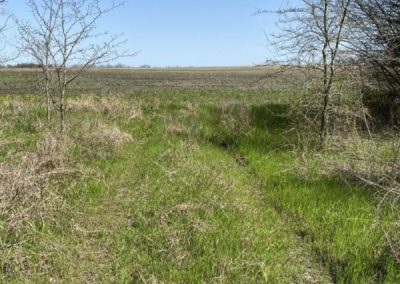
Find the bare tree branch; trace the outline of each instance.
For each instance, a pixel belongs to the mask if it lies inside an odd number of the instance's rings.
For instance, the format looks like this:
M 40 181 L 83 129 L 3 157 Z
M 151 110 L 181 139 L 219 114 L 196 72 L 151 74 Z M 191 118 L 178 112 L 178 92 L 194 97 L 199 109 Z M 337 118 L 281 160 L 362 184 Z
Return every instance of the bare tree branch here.
M 116 59 L 136 55 L 128 50 L 120 50 L 125 43 L 119 35 L 110 35 L 106 32 L 98 31 L 97 24 L 102 17 L 123 5 L 123 1 L 111 1 L 110 5 L 105 7 L 97 0 L 28 0 L 35 23 L 26 23 L 17 20 L 22 41 L 21 48 L 24 52 L 32 56 L 40 66 L 44 75 L 44 83 L 49 106 L 49 97 L 57 98 L 56 104 L 60 119 L 60 128 L 62 132 L 65 128 L 66 99 L 68 86 L 86 70 L 100 64 L 109 62 Z M 70 66 L 80 66 L 77 70 L 72 70 Z

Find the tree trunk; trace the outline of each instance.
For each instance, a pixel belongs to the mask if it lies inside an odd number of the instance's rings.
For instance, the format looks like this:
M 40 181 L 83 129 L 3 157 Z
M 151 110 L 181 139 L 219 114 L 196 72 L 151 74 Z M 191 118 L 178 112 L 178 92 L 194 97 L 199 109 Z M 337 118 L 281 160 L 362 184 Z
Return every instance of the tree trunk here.
M 64 50 L 64 63 L 62 69 L 62 78 L 61 91 L 60 96 L 61 94 L 60 101 L 60 128 L 61 132 L 64 132 L 66 128 L 65 114 L 66 112 L 66 93 L 68 81 L 67 76 L 67 68 L 65 63 L 67 62 L 66 55 L 66 50 Z
M 321 149 L 324 148 L 326 140 L 327 132 L 327 128 L 329 120 L 328 117 L 328 113 L 330 98 L 330 93 L 328 92 L 327 91 L 324 95 L 324 100 L 323 109 L 321 115 L 320 134 L 320 147 Z
M 50 109 L 51 100 L 50 98 L 49 81 L 49 75 L 47 71 L 46 73 L 45 91 L 46 93 L 46 106 L 47 116 L 47 120 L 49 123 L 51 118 Z
M 60 107 L 60 132 L 64 132 L 65 130 L 65 113 L 64 108 L 61 104 Z
M 64 132 L 66 128 L 65 113 L 66 108 L 65 101 L 65 90 L 64 88 L 61 92 L 60 97 L 60 104 L 59 108 L 60 114 L 60 132 Z

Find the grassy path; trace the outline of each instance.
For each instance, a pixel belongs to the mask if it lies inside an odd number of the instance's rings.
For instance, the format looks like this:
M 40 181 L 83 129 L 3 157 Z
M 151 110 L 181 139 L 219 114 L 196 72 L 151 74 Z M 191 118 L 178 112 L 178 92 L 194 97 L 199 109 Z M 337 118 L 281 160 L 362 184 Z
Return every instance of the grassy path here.
M 398 236 L 398 208 L 384 203 L 377 213 L 377 200 L 374 192 L 355 185 L 345 185 L 333 176 L 322 176 L 310 166 L 308 176 L 296 170 L 296 156 L 286 142 L 291 140 L 284 130 L 289 127 L 285 118 L 286 106 L 278 104 L 254 105 L 220 103 L 196 103 L 181 101 L 175 94 L 162 101 L 155 99 L 141 102 L 139 112 L 136 106 L 132 117 L 130 108 L 108 110 L 119 105 L 123 106 L 132 102 L 127 101 L 105 108 L 111 101 L 106 101 L 99 105 L 90 100 L 76 104 L 81 107 L 93 105 L 90 111 L 77 108 L 70 118 L 70 131 L 67 141 L 69 151 L 67 160 L 83 170 L 82 175 L 52 179 L 49 193 L 56 193 L 53 198 L 39 204 L 28 220 L 14 231 L 5 226 L 8 215 L 0 216 L 0 247 L 2 254 L 0 261 L 0 282 L 23 283 L 49 283 L 66 281 L 76 283 L 327 283 L 399 283 L 399 267 L 384 236 Z M 26 151 L 35 151 L 41 138 L 34 126 L 36 114 L 22 111 L 20 116 L 13 115 L 1 134 L 6 144 L 0 145 L 0 159 L 6 161 L 11 154 Z M 131 133 L 133 140 L 118 148 L 116 141 L 121 137 L 130 137 L 125 132 Z
M 105 174 L 105 182 L 93 182 L 86 185 L 87 197 L 81 202 L 82 224 L 78 226 L 82 237 L 77 249 L 81 254 L 81 260 L 74 262 L 73 275 L 77 281 L 83 279 L 92 282 L 113 282 L 194 283 L 208 282 L 231 283 L 253 283 L 257 282 L 276 283 L 329 283 L 330 279 L 319 264 L 313 258 L 310 247 L 295 234 L 269 203 L 262 191 L 262 185 L 243 167 L 239 165 L 230 154 L 214 146 L 201 144 L 174 136 L 162 136 L 166 139 L 159 139 L 163 130 L 136 125 L 131 131 L 136 134 L 135 142 L 126 145 L 120 156 L 112 161 L 97 161 L 94 166 L 102 169 Z
M 317 171 L 304 176 L 296 170 L 296 156 L 287 145 L 288 136 L 283 131 L 289 127 L 283 115 L 285 107 L 278 104 L 256 105 L 220 104 L 162 101 L 143 101 L 134 116 L 119 110 L 109 113 L 109 108 L 93 108 L 88 112 L 78 108 L 70 118 L 69 159 L 83 169 L 82 175 L 55 179 L 51 192 L 56 193 L 57 203 L 38 203 L 39 216 L 31 218 L 16 231 L 9 230 L 0 221 L 0 248 L 2 252 L 0 282 L 23 283 L 48 283 L 68 281 L 74 283 L 328 283 L 397 283 L 400 278 L 398 266 L 386 241 L 386 233 L 397 236 L 398 209 L 385 203 L 377 213 L 377 200 L 372 191 L 353 185 L 345 185 L 333 177 L 320 176 Z M 10 153 L 27 150 L 34 151 L 41 136 L 32 127 L 34 114 L 22 112 L 25 116 L 15 116 L 2 134 L 6 140 L 17 136 L 22 142 L 0 145 L 0 156 L 5 160 Z M 115 143 L 125 131 L 134 138 L 118 150 Z M 89 100 L 79 106 L 92 105 L 94 101 Z

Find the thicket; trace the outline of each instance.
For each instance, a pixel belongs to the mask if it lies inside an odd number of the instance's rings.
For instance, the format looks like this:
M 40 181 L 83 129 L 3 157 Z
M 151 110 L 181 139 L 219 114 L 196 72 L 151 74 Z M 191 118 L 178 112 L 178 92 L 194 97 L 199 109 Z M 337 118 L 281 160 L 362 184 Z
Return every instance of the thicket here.
M 294 69 L 305 74 L 301 94 L 291 102 L 293 125 L 302 141 L 298 144 L 313 146 L 320 151 L 343 151 L 348 154 L 336 161 L 335 169 L 343 178 L 355 180 L 368 186 L 372 186 L 384 192 L 384 196 L 394 196 L 396 201 L 399 197 L 399 147 L 398 132 L 400 113 L 400 3 L 396 0 L 373 1 L 369 0 L 302 0 L 298 6 L 290 7 L 276 11 L 260 11 L 259 13 L 278 13 L 281 32 L 272 35 L 271 44 L 278 49 L 278 57 L 272 58 L 272 62 L 281 66 L 284 71 Z

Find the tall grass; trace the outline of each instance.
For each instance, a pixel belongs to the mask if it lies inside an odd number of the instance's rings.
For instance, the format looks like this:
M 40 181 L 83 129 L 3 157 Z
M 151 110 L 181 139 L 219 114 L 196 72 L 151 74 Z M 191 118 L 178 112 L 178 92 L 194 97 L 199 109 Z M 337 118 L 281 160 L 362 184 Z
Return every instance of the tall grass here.
M 200 126 L 196 126 L 198 136 L 220 147 L 226 148 L 254 173 L 255 177 L 263 182 L 265 195 L 274 205 L 277 210 L 289 219 L 299 235 L 312 245 L 314 251 L 328 268 L 334 282 L 345 283 L 363 283 L 378 282 L 393 283 L 399 280 L 399 263 L 387 240 L 387 233 L 395 234 L 395 238 L 399 239 L 398 228 L 400 213 L 398 206 L 388 201 L 382 204 L 380 197 L 374 189 L 344 182 L 334 173 L 325 168 L 326 162 L 339 154 L 335 150 L 316 154 L 304 152 L 305 144 L 298 153 L 299 146 L 296 132 L 290 128 L 290 119 L 287 115 L 288 109 L 285 105 L 267 104 L 263 106 L 244 105 L 232 105 L 231 109 L 215 106 L 207 106 L 203 108 L 204 116 L 197 120 Z M 307 163 L 301 163 L 306 158 Z
M 20 232 L 9 228 L 9 210 L 0 209 L 0 280 L 11 282 L 106 282 L 127 283 L 148 282 L 199 283 L 203 282 L 290 283 L 397 283 L 400 278 L 399 267 L 386 236 L 398 238 L 399 209 L 390 202 L 381 203 L 374 189 L 344 182 L 321 162 L 338 156 L 334 150 L 316 153 L 311 149 L 301 156 L 307 145 L 300 145 L 289 114 L 288 96 L 277 92 L 240 91 L 191 92 L 171 90 L 167 92 L 135 92 L 128 96 L 104 97 L 87 96 L 75 97 L 69 102 L 68 131 L 61 138 L 51 131 L 52 126 L 45 123 L 45 111 L 38 98 L 22 97 L 18 100 L 1 99 L 0 162 L 4 168 L 13 167 L 25 177 L 37 176 L 37 165 L 45 164 L 44 172 L 64 169 L 63 173 L 47 178 L 43 187 L 31 187 L 30 194 L 41 188 L 51 196 L 56 196 L 61 203 L 40 203 L 40 217 L 34 214 L 25 215 Z M 34 158 L 33 168 L 30 160 L 19 159 L 23 154 Z M 53 139 L 58 139 L 57 148 L 51 147 Z

